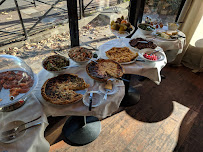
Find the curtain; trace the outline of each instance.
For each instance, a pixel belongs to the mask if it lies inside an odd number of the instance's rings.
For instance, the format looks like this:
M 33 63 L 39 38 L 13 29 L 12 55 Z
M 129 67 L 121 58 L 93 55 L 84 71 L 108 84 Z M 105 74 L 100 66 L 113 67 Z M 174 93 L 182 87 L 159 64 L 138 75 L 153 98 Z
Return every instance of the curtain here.
M 185 3 L 178 20 L 178 22 L 183 22 L 183 24 L 181 24 L 179 29 L 185 33 L 186 37 L 186 45 L 185 45 L 182 53 L 178 55 L 175 61 L 174 60 L 174 64 L 178 64 L 182 63 L 186 66 L 190 68 L 195 69 L 196 72 L 202 70 L 203 66 L 203 0 L 187 0 Z

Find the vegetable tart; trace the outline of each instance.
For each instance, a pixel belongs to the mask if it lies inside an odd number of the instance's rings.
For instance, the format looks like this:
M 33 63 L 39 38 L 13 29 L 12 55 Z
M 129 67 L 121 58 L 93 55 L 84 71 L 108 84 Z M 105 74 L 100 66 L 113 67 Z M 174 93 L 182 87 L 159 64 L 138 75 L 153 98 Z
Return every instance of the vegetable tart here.
M 83 78 L 78 77 L 77 75 L 71 74 L 63 74 L 49 79 L 43 84 L 43 85 L 41 89 L 41 93 L 44 99 L 54 104 L 59 104 L 61 105 L 74 103 L 82 99 L 83 97 L 83 95 L 75 92 L 75 91 L 80 90 L 84 90 L 84 89 L 89 87 L 89 84 L 86 83 Z

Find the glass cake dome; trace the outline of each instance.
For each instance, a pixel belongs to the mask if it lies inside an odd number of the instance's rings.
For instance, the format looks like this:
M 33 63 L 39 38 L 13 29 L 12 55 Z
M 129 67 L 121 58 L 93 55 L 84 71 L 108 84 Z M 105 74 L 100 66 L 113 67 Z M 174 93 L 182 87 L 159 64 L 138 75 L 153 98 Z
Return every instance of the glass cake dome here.
M 20 101 L 25 100 L 28 95 L 29 95 L 36 85 L 37 81 L 37 78 L 30 67 L 21 59 L 15 56 L 9 55 L 0 55 L 0 111 L 5 107 L 13 105 Z

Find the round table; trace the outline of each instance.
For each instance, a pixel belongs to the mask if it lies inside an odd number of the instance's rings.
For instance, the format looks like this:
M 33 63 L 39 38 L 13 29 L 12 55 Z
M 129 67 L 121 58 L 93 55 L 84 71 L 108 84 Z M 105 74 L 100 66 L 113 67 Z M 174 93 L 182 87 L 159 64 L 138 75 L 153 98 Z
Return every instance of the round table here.
M 155 83 L 159 85 L 161 81 L 161 77 L 160 72 L 162 68 L 166 65 L 167 61 L 166 55 L 165 55 L 164 51 L 160 48 L 158 48 L 162 51 L 159 51 L 163 54 L 164 58 L 162 61 L 154 62 L 146 61 L 144 62 L 136 61 L 133 63 L 121 65 L 125 68 L 124 69 L 125 73 L 124 78 L 130 80 L 131 74 L 133 74 L 143 76 L 148 78 L 155 82 Z M 133 50 L 129 43 L 129 41 L 132 39 L 128 38 L 123 38 L 120 40 L 117 39 L 109 41 L 105 43 L 100 46 L 99 47 L 98 57 L 101 58 L 108 59 L 105 52 L 109 50 L 113 47 L 128 47 L 133 51 L 134 51 L 138 52 L 138 50 L 133 49 Z M 137 104 L 140 99 L 140 94 L 138 90 L 134 88 L 130 87 L 130 86 L 129 82 L 125 82 L 126 89 L 125 92 L 126 92 L 125 95 L 123 102 L 122 101 L 121 106 L 128 107 L 126 106 L 131 106 Z
M 117 88 L 117 93 L 110 95 L 109 94 L 106 100 L 102 100 L 101 104 L 97 107 L 93 107 L 90 112 L 89 107 L 84 104 L 82 100 L 78 102 L 72 104 L 66 105 L 56 105 L 48 102 L 42 97 L 41 92 L 41 88 L 45 81 L 50 78 L 56 76 L 56 75 L 47 71 L 43 69 L 43 70 L 39 72 L 38 77 L 39 80 L 37 86 L 34 90 L 35 95 L 42 105 L 46 115 L 49 116 L 66 116 L 70 115 L 71 116 L 66 122 L 63 128 L 63 133 L 66 137 L 68 141 L 74 144 L 83 145 L 89 143 L 97 138 L 101 130 L 101 125 L 99 119 L 105 118 L 105 117 L 109 116 L 118 109 L 123 98 L 125 94 L 125 87 L 123 81 L 117 80 L 113 83 Z M 90 86 L 86 91 L 98 91 L 102 83 L 97 82 L 90 78 L 86 72 L 85 64 L 75 68 L 67 69 L 66 73 L 71 73 L 76 74 L 80 77 L 84 79 Z M 71 62 L 72 65 L 75 65 L 77 63 Z
M 143 62 L 137 61 L 133 63 L 124 65 L 121 66 L 123 66 L 125 70 L 125 74 L 134 74 L 146 77 L 150 79 L 156 83 L 156 84 L 160 84 L 161 80 L 161 77 L 160 72 L 163 67 L 167 64 L 167 59 L 165 54 L 163 50 L 159 52 L 161 52 L 164 56 L 164 60 L 163 61 L 155 62 L 148 62 L 150 61 Z M 107 59 L 105 52 L 112 48 L 113 47 L 122 47 L 127 46 L 125 47 L 130 47 L 129 42 L 132 39 L 128 38 L 122 38 L 122 44 L 121 42 L 119 46 L 118 43 L 119 40 L 117 39 L 112 40 L 105 43 L 100 46 L 99 47 L 98 57 L 101 58 Z M 138 50 L 133 50 L 136 51 L 138 52 Z
M 141 31 L 140 29 L 137 29 L 135 33 L 132 35 L 131 39 L 136 38 L 142 38 L 144 39 L 153 41 L 156 44 L 162 48 L 165 53 L 167 57 L 167 62 L 169 63 L 173 62 L 178 54 L 182 53 L 183 49 L 184 46 L 186 42 L 186 38 L 185 34 L 181 31 L 178 31 L 178 35 L 182 36 L 180 37 L 176 40 L 173 40 L 173 41 L 161 39 L 153 35 L 155 33 L 153 33 L 150 35 L 144 35 Z M 169 29 L 167 28 L 169 27 L 165 26 L 161 29 L 157 29 L 160 30 L 161 30 L 165 31 Z

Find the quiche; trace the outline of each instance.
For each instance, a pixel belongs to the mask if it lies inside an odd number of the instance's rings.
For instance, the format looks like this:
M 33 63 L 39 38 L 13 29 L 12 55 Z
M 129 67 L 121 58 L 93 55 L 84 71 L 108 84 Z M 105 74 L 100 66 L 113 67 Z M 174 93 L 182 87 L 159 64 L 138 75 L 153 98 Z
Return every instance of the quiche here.
M 101 82 L 105 82 L 106 81 L 110 78 L 118 78 L 122 77 L 123 73 L 124 73 L 124 69 L 123 68 L 119 63 L 114 61 L 110 59 L 99 59 L 96 61 L 92 61 L 86 66 L 86 70 L 88 74 L 91 78 Z
M 59 76 L 48 79 L 43 85 L 41 89 L 41 93 L 43 97 L 45 100 L 54 104 L 59 104 L 63 105 L 66 104 L 70 104 L 78 101 L 82 99 L 83 97 L 83 95 L 75 92 L 75 91 L 80 90 L 82 90 L 90 86 L 81 78 L 76 75 L 72 74 L 62 74 L 64 75 L 59 75 Z
M 120 63 L 129 62 L 135 59 L 138 55 L 137 53 L 132 52 L 129 48 L 125 47 L 120 47 L 122 48 L 116 47 L 114 47 L 112 48 L 106 52 L 106 55 L 108 58 Z

